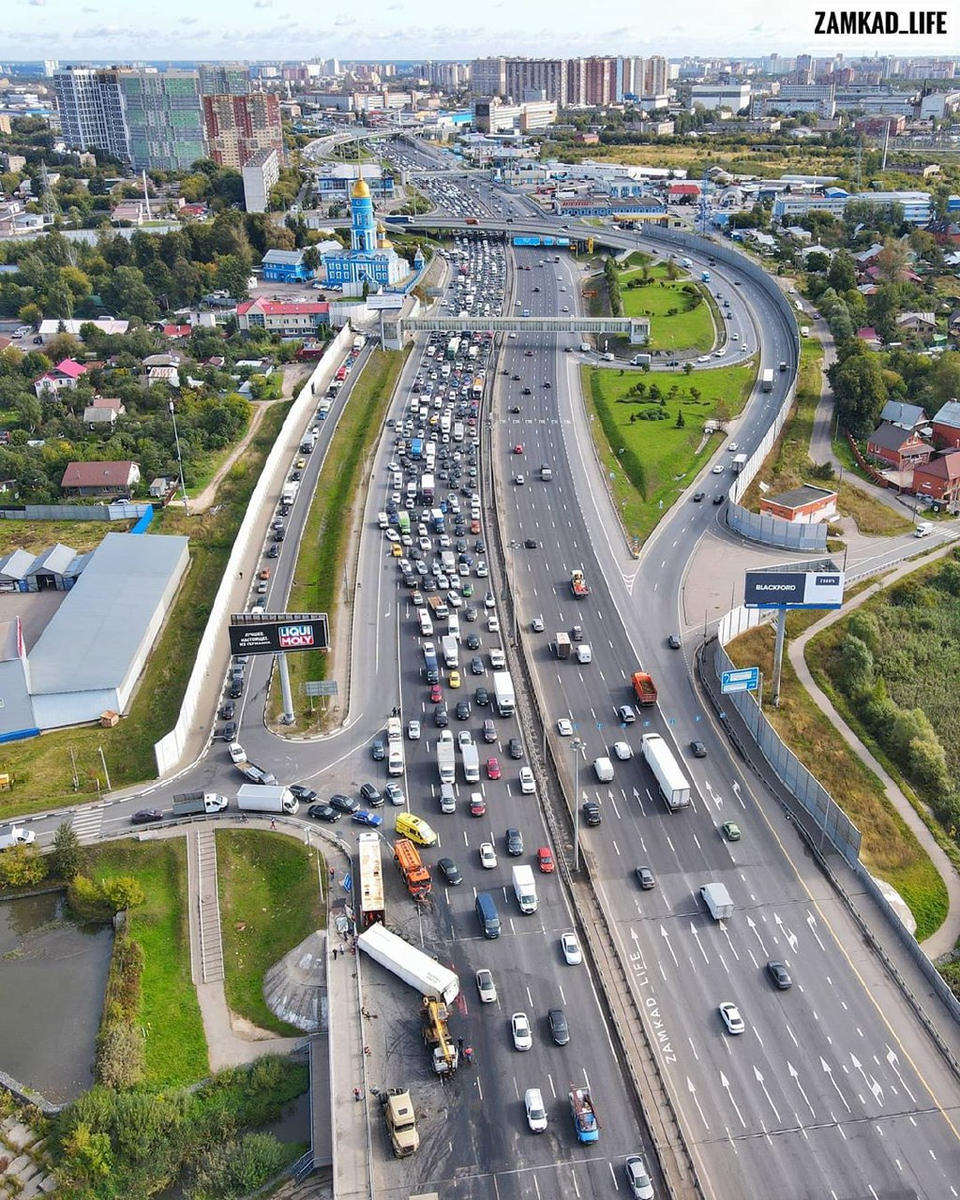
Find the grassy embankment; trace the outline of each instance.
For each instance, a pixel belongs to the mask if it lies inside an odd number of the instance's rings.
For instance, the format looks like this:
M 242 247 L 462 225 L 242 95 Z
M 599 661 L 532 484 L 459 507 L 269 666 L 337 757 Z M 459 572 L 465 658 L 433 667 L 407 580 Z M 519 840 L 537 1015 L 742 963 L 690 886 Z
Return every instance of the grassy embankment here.
M 229 470 L 218 488 L 218 505 L 202 515 L 186 516 L 181 509 L 168 509 L 156 518 L 151 532 L 189 535 L 191 564 L 138 687 L 129 715 L 111 730 L 89 725 L 50 733 L 37 739 L 5 744 L 0 749 L 0 771 L 10 772 L 14 787 L 0 795 L 0 822 L 13 815 L 59 806 L 69 799 L 93 799 L 105 785 L 99 753 L 102 746 L 113 789 L 156 777 L 153 744 L 174 726 L 207 617 L 252 491 L 290 405 L 281 402 L 267 412 L 247 450 Z M 76 763 L 79 797 L 74 797 L 72 755 Z
M 693 303 L 693 297 L 682 289 L 694 281 L 685 277 L 671 281 L 665 263 L 634 270 L 621 272 L 620 283 L 624 315 L 628 317 L 648 316 L 651 322 L 650 341 L 643 349 L 659 350 L 708 352 L 714 345 L 716 334 L 709 304 L 703 299 Z M 642 287 L 629 288 L 630 281 L 646 277 L 655 281 Z
M 322 469 L 302 537 L 289 606 L 292 612 L 325 612 L 330 614 L 331 632 L 335 625 L 334 617 L 344 598 L 344 572 L 349 569 L 347 555 L 357 511 L 363 506 L 366 465 L 380 431 L 407 353 L 375 351 L 355 384 L 337 428 L 333 444 Z M 327 679 L 328 657 L 324 652 L 312 651 L 288 656 L 291 685 L 298 711 L 296 724 L 288 728 L 298 732 L 317 731 L 323 723 L 324 710 L 305 708 L 311 702 L 301 694 L 301 685 L 308 680 Z M 282 706 L 277 682 L 271 692 L 271 717 L 278 717 Z

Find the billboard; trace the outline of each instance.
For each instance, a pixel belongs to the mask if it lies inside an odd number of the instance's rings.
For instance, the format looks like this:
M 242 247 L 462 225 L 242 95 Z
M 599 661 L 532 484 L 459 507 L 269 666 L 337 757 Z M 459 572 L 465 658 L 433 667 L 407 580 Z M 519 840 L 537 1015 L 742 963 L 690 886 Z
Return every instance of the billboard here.
M 744 604 L 748 608 L 797 608 L 830 609 L 841 608 L 843 601 L 844 574 L 840 571 L 757 571 L 746 571 Z
M 265 654 L 282 652 L 327 649 L 329 644 L 327 614 L 253 614 L 245 613 L 232 615 L 229 630 L 231 654 Z

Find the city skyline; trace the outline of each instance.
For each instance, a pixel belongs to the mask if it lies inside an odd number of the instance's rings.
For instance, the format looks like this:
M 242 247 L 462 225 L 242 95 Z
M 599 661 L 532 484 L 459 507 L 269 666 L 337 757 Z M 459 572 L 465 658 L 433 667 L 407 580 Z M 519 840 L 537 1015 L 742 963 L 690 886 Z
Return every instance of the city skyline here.
M 0 58 L 9 60 L 58 59 L 65 62 L 120 61 L 183 57 L 186 48 L 195 59 L 300 59 L 312 57 L 387 60 L 472 58 L 496 54 L 572 56 L 606 54 L 724 57 L 811 54 L 820 58 L 841 50 L 846 55 L 951 56 L 960 52 L 948 21 L 948 36 L 815 37 L 815 10 L 771 12 L 770 7 L 755 0 L 739 5 L 732 23 L 729 10 L 703 0 L 693 0 L 685 6 L 681 25 L 672 11 L 645 12 L 639 21 L 635 5 L 613 4 L 586 27 L 582 8 L 567 0 L 522 0 L 520 7 L 498 0 L 489 5 L 490 24 L 460 25 L 450 21 L 450 7 L 439 0 L 381 0 L 334 15 L 331 23 L 287 19 L 281 0 L 212 0 L 199 11 L 182 0 L 138 6 L 133 20 L 117 23 L 115 8 L 93 0 L 78 6 L 65 0 L 14 0 L 0 35 Z

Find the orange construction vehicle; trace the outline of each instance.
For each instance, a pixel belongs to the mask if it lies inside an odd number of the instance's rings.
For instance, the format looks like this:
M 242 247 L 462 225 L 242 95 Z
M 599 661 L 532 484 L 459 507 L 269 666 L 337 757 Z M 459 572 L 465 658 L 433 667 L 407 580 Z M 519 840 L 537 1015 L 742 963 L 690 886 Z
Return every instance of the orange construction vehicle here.
M 411 896 L 416 900 L 424 900 L 430 893 L 433 886 L 428 868 L 423 864 L 417 847 L 409 839 L 401 838 L 396 841 L 394 847 L 394 859 Z
M 657 689 L 650 675 L 642 672 L 637 672 L 632 675 L 632 684 L 639 706 L 648 706 L 656 704 L 658 696 Z

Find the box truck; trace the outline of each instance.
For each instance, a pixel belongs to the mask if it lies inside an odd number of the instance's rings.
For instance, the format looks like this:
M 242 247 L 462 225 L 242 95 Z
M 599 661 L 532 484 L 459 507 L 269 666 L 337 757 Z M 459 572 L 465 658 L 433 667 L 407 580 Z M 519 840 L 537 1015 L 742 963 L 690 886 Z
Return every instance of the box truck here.
M 643 735 L 641 739 L 641 751 L 645 760 L 655 776 L 662 796 L 671 812 L 690 806 L 691 798 L 690 784 L 684 775 L 663 737 L 656 733 Z
M 243 784 L 238 791 L 237 803 L 240 810 L 265 813 L 295 815 L 299 809 L 299 802 L 289 789 L 281 785 Z
M 505 717 L 513 715 L 515 708 L 515 694 L 511 676 L 508 671 L 493 672 L 494 703 L 499 715 Z
M 700 888 L 700 895 L 714 920 L 719 920 L 731 917 L 734 911 L 734 906 L 728 890 L 724 884 L 715 882 L 704 885 Z
M 460 664 L 459 645 L 457 639 L 451 635 L 445 635 L 440 638 L 440 643 L 445 665 L 448 669 L 458 669 Z
M 479 782 L 480 776 L 479 755 L 477 747 L 474 743 L 462 745 L 461 749 L 465 781 L 469 784 Z
M 173 795 L 172 817 L 179 817 L 210 814 L 220 812 L 227 808 L 229 800 L 225 796 L 210 792 L 196 791 L 178 794 Z
M 514 893 L 522 913 L 531 914 L 538 910 L 538 899 L 535 880 L 532 869 L 529 865 L 513 866 L 512 873 Z

